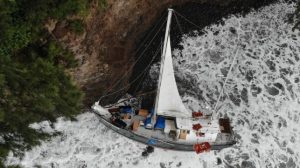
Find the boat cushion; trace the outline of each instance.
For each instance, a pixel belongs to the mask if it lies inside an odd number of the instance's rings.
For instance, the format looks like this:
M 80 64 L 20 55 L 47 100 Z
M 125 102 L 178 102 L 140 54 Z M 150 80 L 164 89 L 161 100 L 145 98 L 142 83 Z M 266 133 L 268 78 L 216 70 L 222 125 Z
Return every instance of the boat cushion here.
M 123 113 L 132 113 L 133 111 L 131 107 L 132 106 L 120 106 L 119 109 L 120 107 L 120 112 Z
M 154 127 L 156 129 L 164 129 L 165 127 L 165 118 L 161 116 L 158 116 L 157 121 L 156 119 L 156 123 Z

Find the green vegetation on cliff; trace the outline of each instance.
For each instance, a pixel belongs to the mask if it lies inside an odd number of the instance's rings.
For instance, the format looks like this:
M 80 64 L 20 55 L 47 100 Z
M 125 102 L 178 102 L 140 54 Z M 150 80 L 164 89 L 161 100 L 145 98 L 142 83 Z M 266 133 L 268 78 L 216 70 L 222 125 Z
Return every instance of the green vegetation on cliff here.
M 4 166 L 3 163 L 5 157 L 10 150 L 17 154 L 22 154 L 23 151 L 39 143 L 40 140 L 50 136 L 36 131 L 27 126 L 31 123 L 46 120 L 54 121 L 58 116 L 64 116 L 71 119 L 80 112 L 82 95 L 78 88 L 73 84 L 69 76 L 64 71 L 77 65 L 71 52 L 62 48 L 62 47 L 44 27 L 46 21 L 50 19 L 63 20 L 70 15 L 82 14 L 87 12 L 90 1 L 82 0 L 12 0 L 0 0 L 0 103 L 0 167 Z M 82 21 L 77 20 L 70 21 L 71 29 L 77 33 L 81 33 L 84 31 Z

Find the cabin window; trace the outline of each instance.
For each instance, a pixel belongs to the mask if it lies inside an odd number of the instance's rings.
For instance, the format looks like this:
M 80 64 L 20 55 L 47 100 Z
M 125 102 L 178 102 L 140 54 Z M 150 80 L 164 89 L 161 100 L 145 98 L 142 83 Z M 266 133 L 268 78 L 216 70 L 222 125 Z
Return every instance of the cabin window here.
M 181 133 L 185 134 L 189 134 L 190 132 L 190 130 L 181 130 Z

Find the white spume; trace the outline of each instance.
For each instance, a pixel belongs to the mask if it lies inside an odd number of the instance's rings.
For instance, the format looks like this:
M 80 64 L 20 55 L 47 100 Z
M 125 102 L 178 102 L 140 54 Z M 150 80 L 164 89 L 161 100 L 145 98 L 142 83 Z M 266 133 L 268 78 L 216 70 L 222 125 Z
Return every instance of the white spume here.
M 161 82 L 159 90 L 160 90 L 158 97 L 157 106 L 157 115 L 160 115 L 172 117 L 182 117 L 187 118 L 191 116 L 191 115 L 185 107 L 183 103 L 179 94 L 174 74 L 172 58 L 170 39 L 169 35 L 168 38 L 165 59 L 161 61 L 164 61 L 161 79 Z

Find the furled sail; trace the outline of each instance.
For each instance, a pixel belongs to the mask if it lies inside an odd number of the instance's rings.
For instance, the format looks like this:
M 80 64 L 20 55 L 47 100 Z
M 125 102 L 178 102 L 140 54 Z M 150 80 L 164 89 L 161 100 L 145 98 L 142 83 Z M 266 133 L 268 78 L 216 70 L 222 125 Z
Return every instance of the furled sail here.
M 165 56 L 162 57 L 161 65 L 163 69 L 161 71 L 160 77 L 161 79 L 159 84 L 158 85 L 158 90 L 156 104 L 156 114 L 159 115 L 167 116 L 172 117 L 185 117 L 183 118 L 191 117 L 191 115 L 185 107 L 182 101 L 178 91 L 177 85 L 175 79 L 173 66 L 171 48 L 170 39 L 170 35 L 168 35 L 167 38 L 166 52 Z

